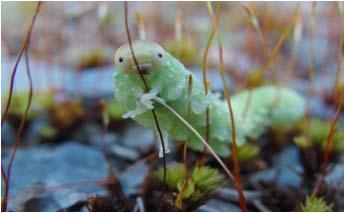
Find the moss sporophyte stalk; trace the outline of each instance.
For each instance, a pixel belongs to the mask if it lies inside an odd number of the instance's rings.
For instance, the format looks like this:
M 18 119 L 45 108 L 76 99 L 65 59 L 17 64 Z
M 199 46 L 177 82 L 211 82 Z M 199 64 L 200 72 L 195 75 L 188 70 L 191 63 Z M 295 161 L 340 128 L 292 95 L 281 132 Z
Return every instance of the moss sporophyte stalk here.
M 149 91 L 145 93 L 143 84 L 136 67 L 128 44 L 125 44 L 118 49 L 115 55 L 115 64 L 118 70 L 114 73 L 115 85 L 115 96 L 125 111 L 124 118 L 131 118 L 141 124 L 154 130 L 156 128 L 153 117 L 149 111 L 154 108 L 164 136 L 179 141 L 187 141 L 189 147 L 194 150 L 203 151 L 204 147 L 195 134 L 184 126 L 181 121 L 177 118 L 159 102 L 167 104 L 190 123 L 202 136 L 206 132 L 206 110 L 209 106 L 210 114 L 210 127 L 209 144 L 217 154 L 223 157 L 229 156 L 231 139 L 229 112 L 226 102 L 220 99 L 220 95 L 212 92 L 204 93 L 203 83 L 199 80 L 176 59 L 157 44 L 149 41 L 136 40 L 132 43 L 133 49 L 141 71 L 149 87 Z M 296 92 L 288 88 L 273 86 L 263 86 L 247 91 L 242 91 L 230 98 L 235 116 L 236 130 L 236 139 L 240 148 L 248 139 L 256 139 L 270 126 L 283 126 L 292 124 L 300 119 L 305 114 L 305 99 Z M 189 88 L 188 81 L 190 74 L 193 79 L 191 94 L 188 94 Z M 248 108 L 246 107 L 247 99 L 251 98 Z M 188 113 L 189 104 L 191 107 L 190 113 Z

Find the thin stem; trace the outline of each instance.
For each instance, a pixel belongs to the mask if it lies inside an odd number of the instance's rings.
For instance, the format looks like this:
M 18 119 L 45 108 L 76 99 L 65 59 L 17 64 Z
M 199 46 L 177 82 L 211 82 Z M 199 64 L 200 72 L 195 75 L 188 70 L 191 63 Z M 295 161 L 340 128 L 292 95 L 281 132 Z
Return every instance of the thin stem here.
M 330 130 L 327 137 L 326 144 L 326 148 L 324 153 L 323 162 L 323 175 L 325 176 L 327 172 L 328 162 L 329 154 L 331 150 L 333 144 L 333 140 L 336 132 L 336 125 L 339 119 L 341 110 L 343 95 L 341 94 L 339 98 L 339 101 L 337 107 L 336 114 L 332 122 L 331 123 Z
M 271 54 L 271 53 L 270 49 L 269 49 L 266 41 L 260 29 L 259 23 L 257 18 L 254 14 L 252 10 L 244 3 L 240 3 L 243 7 L 246 13 L 247 13 L 251 20 L 251 22 L 255 29 L 258 36 L 259 40 L 262 45 L 268 56 L 268 58 Z
M 224 163 L 215 152 L 211 147 L 193 127 L 180 115 L 172 108 L 168 105 L 156 99 L 154 99 L 156 102 L 162 105 L 167 109 L 177 118 L 191 131 L 192 131 L 197 138 L 204 144 L 211 154 L 217 161 L 224 170 L 227 175 L 231 178 L 234 183 L 235 181 L 234 177 L 232 174 L 228 169 Z
M 207 62 L 209 50 L 215 35 L 216 30 L 217 29 L 213 26 L 209 37 L 207 42 L 205 50 L 203 55 L 202 64 L 202 71 L 203 81 L 205 93 L 206 96 L 208 93 L 208 89 L 207 72 Z M 210 115 L 209 106 L 207 106 L 206 111 L 206 124 L 205 139 L 208 143 L 209 142 L 210 130 L 210 123 L 209 119 Z M 211 2 L 207 2 L 208 6 L 211 5 Z
M 25 56 L 26 68 L 29 81 L 29 87 L 30 85 L 29 92 L 29 96 L 27 105 L 23 116 L 20 123 L 16 136 L 16 140 L 9 157 L 8 165 L 7 170 L 7 175 L 6 182 L 7 182 L 4 194 L 4 199 L 2 200 L 2 204 L 3 204 L 5 208 L 7 208 L 9 189 L 10 180 L 11 174 L 13 161 L 15 157 L 16 152 L 20 144 L 20 141 L 22 133 L 24 129 L 25 123 L 29 109 L 30 109 L 32 98 L 33 92 L 33 88 L 31 75 L 29 67 L 28 48 L 26 48 L 25 51 Z M 8 209 L 4 209 L 5 212 Z
M 247 206 L 245 196 L 244 196 L 241 184 L 240 177 L 240 168 L 237 155 L 238 151 L 237 152 L 236 132 L 235 121 L 233 109 L 231 104 L 229 91 L 225 76 L 225 70 L 223 57 L 223 53 L 222 42 L 219 33 L 217 33 L 217 37 L 219 54 L 220 65 L 220 69 L 219 69 L 224 89 L 224 95 L 227 101 L 227 104 L 229 111 L 231 126 L 232 146 L 231 145 L 232 153 L 232 158 L 234 165 L 235 184 L 238 194 L 240 203 L 240 207 L 242 211 L 248 211 Z M 214 18 L 213 11 L 211 5 L 208 7 L 210 16 L 215 29 L 217 30 L 218 25 L 220 16 L 219 10 L 220 6 L 220 2 L 216 2 L 216 15 Z
M 162 201 L 166 187 L 166 173 L 167 169 L 166 162 L 166 150 L 163 136 L 157 117 L 154 107 L 152 110 L 151 109 L 157 130 L 159 134 L 163 153 L 163 167 L 164 171 L 163 178 L 163 184 L 161 194 L 159 200 L 159 209 L 160 211 L 162 204 L 161 200 Z M 138 64 L 138 62 L 135 56 L 134 51 L 132 46 L 132 42 L 129 29 L 128 20 L 128 5 L 127 1 L 124 2 L 125 16 L 125 27 L 129 45 L 132 56 L 138 72 L 143 83 L 145 88 L 145 92 L 149 92 L 149 88 L 147 83 Z
M 191 103 L 193 83 L 193 79 L 192 74 L 190 74 L 188 80 L 188 106 L 187 117 L 187 121 L 190 122 L 191 110 Z M 183 156 L 184 163 L 186 168 L 187 168 L 187 142 L 189 142 L 190 138 L 188 138 L 184 145 Z
M 5 185 L 4 194 L 1 201 L 1 211 L 7 211 L 8 202 L 8 198 L 10 186 L 9 187 L 12 165 L 16 152 L 17 148 L 19 147 L 21 135 L 23 131 L 28 112 L 30 108 L 32 97 L 33 91 L 32 80 L 30 71 L 29 66 L 28 47 L 30 42 L 31 34 L 33 27 L 41 5 L 41 2 L 38 2 L 36 8 L 35 12 L 30 24 L 28 32 L 27 32 L 25 40 L 18 56 L 14 67 L 12 72 L 10 88 L 9 96 L 7 102 L 4 114 L 3 114 L 1 122 L 1 127 L 6 119 L 8 112 L 9 107 L 11 102 L 14 85 L 14 81 L 18 65 L 25 50 L 25 55 L 26 69 L 29 81 L 29 97 L 27 105 L 19 127 L 16 136 L 16 140 L 9 157 L 8 165 L 7 169 L 7 173 L 5 173 L 5 168 L 3 164 L 1 164 L 1 171 L 4 178 Z
M 1 165 L 1 173 L 2 177 L 4 180 L 5 188 L 4 192 L 2 196 L 1 203 L 1 211 L 3 212 L 7 211 L 7 205 L 9 184 L 5 171 L 4 165 L 2 163 Z
M 263 64 L 260 68 L 259 70 L 260 70 L 259 74 L 257 78 L 257 84 L 260 84 L 263 79 L 265 75 L 266 71 L 270 65 L 272 65 L 276 58 L 279 52 L 287 38 L 292 28 L 298 13 L 300 5 L 299 1 L 296 7 L 296 11 L 294 12 L 293 19 L 286 27 L 283 32 L 273 50 L 269 56 L 267 63 Z M 244 118 L 245 117 L 249 108 L 251 101 L 252 93 L 251 95 L 252 91 L 251 88 L 249 91 L 248 98 L 246 101 L 243 113 Z M 272 74 L 273 78 L 273 82 L 275 82 L 276 78 L 276 74 L 273 68 L 273 72 Z
M 21 48 L 18 56 L 14 66 L 12 70 L 10 86 L 9 93 L 7 101 L 5 108 L 5 110 L 2 116 L 1 122 L 1 126 L 2 126 L 7 117 L 9 108 L 11 103 L 13 90 L 14 86 L 14 82 L 17 70 L 18 65 L 21 59 L 22 55 L 27 47 L 30 41 L 30 39 L 33 27 L 36 20 L 37 15 L 38 15 L 41 4 L 40 0 L 37 4 L 35 12 L 30 24 L 30 25 L 25 37 L 24 42 Z

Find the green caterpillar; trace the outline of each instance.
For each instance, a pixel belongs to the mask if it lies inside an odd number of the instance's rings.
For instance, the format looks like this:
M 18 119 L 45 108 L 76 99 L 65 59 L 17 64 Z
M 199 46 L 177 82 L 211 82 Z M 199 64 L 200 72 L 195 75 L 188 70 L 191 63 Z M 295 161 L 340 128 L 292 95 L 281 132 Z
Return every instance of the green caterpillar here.
M 230 155 L 229 144 L 231 140 L 231 134 L 229 114 L 227 104 L 216 94 L 210 92 L 206 96 L 202 83 L 176 59 L 153 42 L 139 40 L 132 43 L 134 53 L 141 71 L 150 89 L 149 93 L 144 93 L 144 85 L 139 75 L 131 53 L 129 44 L 125 44 L 118 49 L 115 55 L 115 64 L 118 70 L 114 73 L 115 85 L 115 95 L 126 112 L 123 118 L 132 118 L 140 124 L 152 129 L 156 129 L 152 114 L 150 110 L 154 107 L 164 136 L 179 141 L 187 141 L 190 148 L 200 151 L 204 150 L 204 146 L 194 134 L 181 123 L 173 114 L 160 104 L 154 104 L 153 99 L 165 102 L 176 111 L 194 127 L 201 135 L 205 136 L 206 126 L 206 108 L 209 107 L 209 121 L 210 127 L 209 144 L 217 154 L 224 157 Z M 251 99 L 246 112 L 244 112 L 247 100 L 250 96 L 248 91 L 240 92 L 231 98 L 232 105 L 235 117 L 237 142 L 240 147 L 248 138 L 255 139 L 261 135 L 269 125 L 287 125 L 297 121 L 305 112 L 305 101 L 300 95 L 290 89 L 271 86 L 264 86 L 251 90 Z M 189 78 L 191 74 L 193 79 L 191 94 L 189 94 Z

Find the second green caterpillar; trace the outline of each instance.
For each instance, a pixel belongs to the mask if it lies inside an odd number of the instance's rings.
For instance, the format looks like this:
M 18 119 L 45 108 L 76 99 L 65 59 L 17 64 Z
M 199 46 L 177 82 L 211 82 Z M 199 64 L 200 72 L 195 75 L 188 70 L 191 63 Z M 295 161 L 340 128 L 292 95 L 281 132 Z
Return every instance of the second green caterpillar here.
M 133 119 L 142 125 L 155 130 L 155 124 L 151 110 L 154 106 L 164 136 L 179 141 L 187 141 L 189 148 L 200 151 L 204 150 L 204 146 L 194 134 L 188 129 L 168 110 L 164 106 L 154 103 L 153 99 L 158 99 L 166 103 L 176 111 L 196 129 L 201 135 L 205 136 L 206 126 L 206 108 L 209 107 L 209 120 L 210 127 L 209 144 L 217 154 L 224 157 L 230 155 L 231 131 L 227 104 L 216 94 L 210 92 L 206 96 L 202 83 L 175 58 L 154 42 L 138 40 L 132 43 L 136 59 L 150 90 L 148 94 L 144 92 L 144 85 L 139 75 L 128 44 L 121 46 L 115 54 L 115 64 L 118 70 L 114 73 L 115 83 L 115 96 L 127 113 L 123 117 Z M 264 86 L 252 90 L 250 96 L 248 91 L 240 92 L 231 98 L 232 105 L 235 117 L 237 142 L 240 147 L 249 138 L 256 139 L 271 125 L 286 125 L 294 123 L 305 113 L 305 100 L 293 90 L 271 86 Z M 190 74 L 193 80 L 191 94 L 189 96 L 189 78 Z M 247 99 L 251 96 L 249 107 L 245 109 Z

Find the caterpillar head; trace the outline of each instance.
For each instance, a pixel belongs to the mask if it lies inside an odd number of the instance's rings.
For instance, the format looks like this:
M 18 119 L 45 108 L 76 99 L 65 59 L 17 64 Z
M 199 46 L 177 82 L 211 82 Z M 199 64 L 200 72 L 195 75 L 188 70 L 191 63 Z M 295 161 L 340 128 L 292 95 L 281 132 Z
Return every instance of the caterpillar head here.
M 137 40 L 132 42 L 133 51 L 139 67 L 141 72 L 144 74 L 147 74 L 158 71 L 166 64 L 166 53 L 163 48 L 154 42 L 141 40 Z M 138 73 L 137 67 L 133 58 L 130 48 L 129 43 L 126 43 L 117 50 L 115 54 L 115 64 L 118 69 L 127 73 L 134 73 L 132 72 Z

